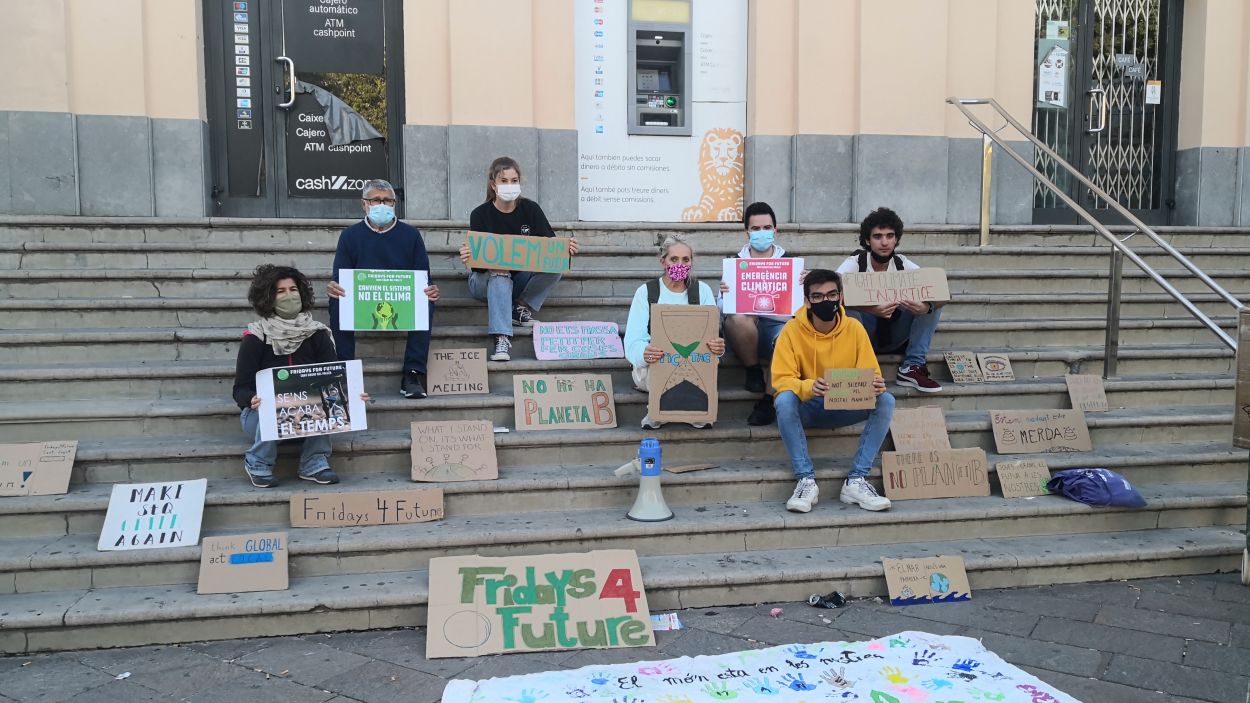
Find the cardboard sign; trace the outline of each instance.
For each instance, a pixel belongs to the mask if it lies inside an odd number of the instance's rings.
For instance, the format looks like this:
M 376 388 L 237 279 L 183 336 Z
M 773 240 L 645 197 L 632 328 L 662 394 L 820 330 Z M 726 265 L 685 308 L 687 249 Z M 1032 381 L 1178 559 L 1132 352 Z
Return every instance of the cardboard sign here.
M 1015 380 L 1014 372 L 1009 359 L 1005 354 L 989 353 L 977 353 L 976 357 L 984 382 L 999 382 Z
M 998 462 L 995 466 L 1004 497 L 1009 498 L 1044 495 L 1049 494 L 1046 485 L 1051 476 L 1048 466 L 1044 460 L 1020 460 L 1014 461 Z
M 413 481 L 459 481 L 492 480 L 498 478 L 498 466 L 494 440 L 493 422 L 481 420 L 448 420 L 450 421 L 411 422 L 411 476 Z
M 570 257 L 567 238 L 483 233 L 469 231 L 467 237 L 470 253 L 467 266 L 471 268 L 502 270 L 512 270 L 554 273 L 563 273 L 570 269 Z
M 513 376 L 515 421 L 517 430 L 602 429 L 617 427 L 612 380 L 610 374 L 518 374 Z
M 603 550 L 580 554 L 561 554 L 493 558 L 476 556 L 438 557 L 429 561 L 429 590 L 426 658 L 469 657 L 489 654 L 571 649 L 654 646 L 654 635 L 636 553 L 632 550 Z
M 427 381 L 427 390 L 429 395 L 489 394 L 487 356 L 485 348 L 476 349 L 431 349 L 428 356 Z
M 971 600 L 971 591 L 962 557 L 953 555 L 923 558 L 903 559 L 882 558 L 891 605 L 899 606 Z
M 429 301 L 424 291 L 429 285 L 428 271 L 359 269 L 340 269 L 338 282 L 347 292 L 338 301 L 340 326 L 343 330 L 396 331 L 429 330 Z
M 1075 410 L 992 410 L 991 421 L 997 452 L 1004 454 L 1092 451 L 1092 443 L 1083 412 Z
M 980 383 L 984 381 L 982 374 L 975 355 L 970 352 L 944 352 L 943 355 L 948 367 L 954 383 Z
M 74 440 L 26 443 L 0 444 L 0 496 L 54 495 L 67 493 L 78 442 Z
M 909 451 L 951 448 L 942 408 L 934 406 L 907 408 L 896 407 L 890 425 L 895 451 Z
M 876 374 L 875 369 L 852 369 L 825 369 L 825 378 L 829 385 L 824 397 L 824 409 L 831 410 L 874 409 L 876 404 L 876 395 L 872 385 Z
M 574 321 L 570 322 L 536 322 L 533 328 L 533 336 L 536 358 L 540 360 L 564 360 L 610 358 L 624 358 L 624 349 L 618 324 L 611 322 Z
M 1087 374 L 1074 375 L 1069 373 L 1064 377 L 1073 408 L 1085 412 L 1107 412 L 1109 408 L 1102 379 L 1099 375 Z
M 719 336 L 720 313 L 715 306 L 695 305 L 669 305 L 653 304 L 650 309 L 651 331 L 651 344 L 664 351 L 661 360 L 650 365 L 648 379 L 648 415 L 651 420 L 661 422 L 712 423 L 717 420 L 718 404 L 717 378 L 719 358 L 708 349 L 707 343 Z
M 910 270 L 891 270 L 880 272 L 854 272 L 842 274 L 844 304 L 849 307 L 872 306 L 910 301 L 914 302 L 947 301 L 951 299 L 945 271 L 940 268 L 922 268 Z
M 197 594 L 235 593 L 287 590 L 289 586 L 288 561 L 288 535 L 285 531 L 222 536 L 207 536 L 203 539 Z
M 799 275 L 804 269 L 804 258 L 732 258 L 723 260 L 723 281 L 728 284 L 730 290 L 723 296 L 723 313 L 728 314 L 791 316 L 804 302 Z
M 897 500 L 976 496 L 990 496 L 990 487 L 988 477 L 988 464 L 985 452 L 979 448 L 964 448 L 960 449 L 939 449 L 920 451 L 882 452 L 882 478 L 887 498 Z
M 349 527 L 419 523 L 440 520 L 444 517 L 444 499 L 442 489 L 399 489 L 386 491 L 346 492 L 309 492 L 293 494 L 290 499 L 290 521 L 292 527 Z
M 359 360 L 262 369 L 256 375 L 256 390 L 262 402 L 259 409 L 262 440 L 271 441 L 362 430 L 367 428 L 364 401 L 359 397 L 364 390 L 362 364 Z
M 1236 376 L 1233 433 L 1233 445 L 1240 448 L 1250 448 L 1250 309 L 1243 309 L 1238 316 L 1238 346 L 1236 354 Z
M 145 549 L 192 546 L 198 543 L 207 484 L 206 478 L 188 481 L 113 485 L 109 503 L 97 547 L 101 551 Z

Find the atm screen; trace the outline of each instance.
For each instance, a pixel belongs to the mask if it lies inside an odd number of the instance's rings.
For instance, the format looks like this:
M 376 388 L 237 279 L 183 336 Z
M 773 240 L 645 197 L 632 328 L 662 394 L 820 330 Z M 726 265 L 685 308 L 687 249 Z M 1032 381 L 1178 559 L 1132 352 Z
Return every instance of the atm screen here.
M 662 92 L 668 92 L 672 91 L 672 87 L 670 77 L 670 73 L 668 69 L 662 69 L 658 71 L 658 90 Z

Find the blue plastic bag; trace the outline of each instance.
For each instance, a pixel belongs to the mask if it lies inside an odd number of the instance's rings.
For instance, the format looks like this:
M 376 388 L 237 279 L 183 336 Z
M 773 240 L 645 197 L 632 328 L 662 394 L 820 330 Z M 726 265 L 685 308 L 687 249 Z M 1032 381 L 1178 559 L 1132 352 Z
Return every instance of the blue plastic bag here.
M 1053 493 L 1060 493 L 1073 500 L 1095 506 L 1107 506 L 1141 508 L 1148 504 L 1140 494 L 1124 477 L 1113 471 L 1103 468 L 1081 468 L 1064 470 L 1055 473 L 1047 484 L 1047 489 Z

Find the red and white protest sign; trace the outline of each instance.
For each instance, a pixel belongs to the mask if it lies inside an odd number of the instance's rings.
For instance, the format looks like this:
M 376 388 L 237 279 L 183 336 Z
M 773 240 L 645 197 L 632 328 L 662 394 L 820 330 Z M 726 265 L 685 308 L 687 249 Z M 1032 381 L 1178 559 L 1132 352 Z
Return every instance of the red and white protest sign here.
M 725 294 L 723 311 L 727 314 L 768 315 L 790 316 L 803 304 L 802 287 L 799 281 L 799 273 L 804 270 L 804 260 L 800 258 L 735 258 L 723 260 L 723 280 L 729 285 L 729 291 Z

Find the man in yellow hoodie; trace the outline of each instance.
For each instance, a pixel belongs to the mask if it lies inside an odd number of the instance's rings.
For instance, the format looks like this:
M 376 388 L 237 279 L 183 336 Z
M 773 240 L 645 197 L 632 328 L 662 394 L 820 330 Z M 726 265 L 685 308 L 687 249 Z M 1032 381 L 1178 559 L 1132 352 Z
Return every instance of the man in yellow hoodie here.
M 804 428 L 830 428 L 846 426 L 866 421 L 850 471 L 840 493 L 841 502 L 876 511 L 888 509 L 891 501 L 879 495 L 866 478 L 888 432 L 895 404 L 894 397 L 887 392 L 870 339 L 859 321 L 845 314 L 842 308 L 842 287 L 840 275 L 824 268 L 807 271 L 804 283 L 805 304 L 784 327 L 776 343 L 771 367 L 778 427 L 797 479 L 797 486 L 785 506 L 792 512 L 809 512 L 818 501 L 818 492 Z M 823 375 L 826 369 L 871 368 L 876 373 L 873 385 L 877 398 L 873 410 L 824 410 L 824 396 L 829 386 Z

